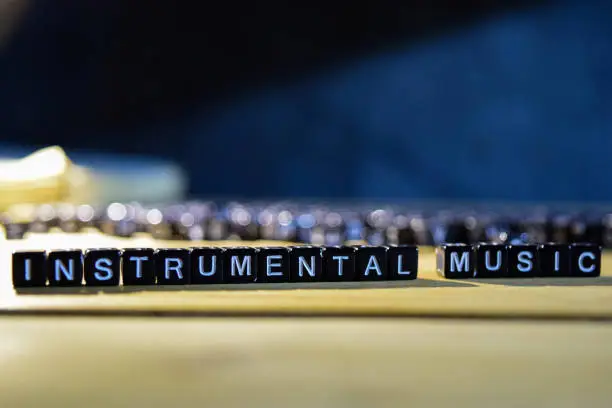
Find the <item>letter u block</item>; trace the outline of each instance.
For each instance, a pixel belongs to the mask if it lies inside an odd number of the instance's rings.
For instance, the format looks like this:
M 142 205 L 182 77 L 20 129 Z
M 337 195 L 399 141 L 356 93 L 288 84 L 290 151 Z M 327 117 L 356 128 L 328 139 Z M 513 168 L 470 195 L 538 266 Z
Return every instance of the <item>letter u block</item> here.
M 481 243 L 474 246 L 475 259 L 476 257 L 474 276 L 478 278 L 495 278 L 506 277 L 508 269 L 507 254 L 507 247 L 503 244 L 488 244 Z
M 439 275 L 448 279 L 466 279 L 474 277 L 474 254 L 471 246 L 463 244 L 444 244 L 436 247 L 436 270 Z

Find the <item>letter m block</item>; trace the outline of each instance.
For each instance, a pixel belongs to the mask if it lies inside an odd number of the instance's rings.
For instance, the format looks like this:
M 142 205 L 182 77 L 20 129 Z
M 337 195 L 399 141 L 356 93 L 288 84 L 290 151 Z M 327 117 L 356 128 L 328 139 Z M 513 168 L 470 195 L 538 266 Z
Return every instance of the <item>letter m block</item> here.
M 463 244 L 446 244 L 436 247 L 436 268 L 439 275 L 448 279 L 466 279 L 474 277 L 474 254 L 471 246 Z

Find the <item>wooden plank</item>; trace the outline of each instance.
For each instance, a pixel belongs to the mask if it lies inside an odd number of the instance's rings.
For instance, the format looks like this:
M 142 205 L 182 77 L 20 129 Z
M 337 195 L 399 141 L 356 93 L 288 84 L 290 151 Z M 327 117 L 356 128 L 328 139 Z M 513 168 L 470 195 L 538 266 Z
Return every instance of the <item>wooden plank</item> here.
M 612 395 L 608 380 L 612 374 L 612 325 L 591 323 L 511 323 L 505 322 L 352 319 L 234 319 L 56 318 L 0 318 L 0 359 L 0 406 L 5 407 L 194 407 L 211 406 L 234 407 L 405 407 L 409 406 L 496 407 L 538 406 L 571 407 L 609 407 Z

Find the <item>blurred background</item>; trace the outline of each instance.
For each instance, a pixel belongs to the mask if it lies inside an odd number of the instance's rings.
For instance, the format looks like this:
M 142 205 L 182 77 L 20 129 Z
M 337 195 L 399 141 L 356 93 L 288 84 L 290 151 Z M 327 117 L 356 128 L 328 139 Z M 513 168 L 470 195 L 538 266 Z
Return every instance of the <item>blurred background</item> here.
M 232 2 L 81 0 L 2 0 L 0 10 L 0 157 L 19 157 L 44 146 L 59 145 L 77 162 L 122 177 L 147 167 L 156 173 L 143 173 L 143 179 L 166 177 L 169 183 L 185 183 L 183 191 L 190 196 L 224 196 L 240 198 L 307 198 L 556 201 L 612 201 L 612 185 L 607 178 L 612 168 L 612 8 L 608 1 L 405 0 L 373 3 L 309 2 L 305 5 L 271 2 L 236 5 Z

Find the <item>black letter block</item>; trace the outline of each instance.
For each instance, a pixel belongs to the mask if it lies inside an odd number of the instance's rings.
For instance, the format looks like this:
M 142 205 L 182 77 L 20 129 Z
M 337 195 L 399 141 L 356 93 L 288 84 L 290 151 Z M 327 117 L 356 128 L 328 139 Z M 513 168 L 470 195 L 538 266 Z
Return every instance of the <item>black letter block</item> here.
M 257 269 L 257 282 L 272 283 L 285 282 L 289 282 L 290 278 L 289 255 L 289 249 L 285 247 L 276 247 L 272 248 L 260 248 L 257 255 L 257 260 L 258 264 Z
M 601 270 L 601 247 L 595 244 L 581 243 L 575 243 L 570 246 L 570 272 L 572 276 L 585 277 L 595 277 L 600 276 Z
M 45 251 L 19 251 L 12 254 L 12 269 L 13 283 L 14 287 L 45 287 L 47 278 L 46 269 L 46 255 Z
M 117 249 L 90 249 L 85 251 L 84 258 L 84 270 L 85 282 L 87 286 L 115 286 L 119 285 L 120 277 L 121 250 Z
M 445 244 L 440 246 L 436 247 L 436 257 L 437 271 L 440 276 L 450 279 L 466 279 L 474 277 L 474 259 L 472 247 L 464 244 Z
M 323 277 L 322 256 L 320 247 L 306 246 L 298 246 L 290 248 L 290 276 L 292 282 L 310 282 L 321 281 Z
M 191 284 L 219 284 L 224 282 L 223 269 L 223 261 L 225 250 L 222 248 L 205 247 L 201 248 L 193 248 L 191 252 Z
M 323 262 L 324 278 L 325 281 L 355 281 L 355 269 L 356 253 L 357 249 L 354 247 L 343 246 L 343 247 L 333 247 L 326 247 L 322 249 Z
M 538 276 L 539 270 L 538 249 L 537 245 L 508 245 L 508 277 L 533 277 Z
M 388 263 L 388 279 L 393 280 L 409 280 L 416 279 L 418 274 L 418 247 L 413 245 L 404 245 L 400 246 L 389 247 L 387 253 Z
M 482 243 L 474 245 L 474 248 L 476 259 L 475 277 L 480 278 L 498 278 L 507 276 L 507 249 L 506 245 L 500 244 L 488 244 Z
M 224 278 L 226 283 L 250 283 L 255 282 L 257 275 L 257 249 L 249 247 L 236 247 L 234 248 L 229 248 L 225 251 L 224 264 Z
M 59 250 L 49 252 L 47 258 L 47 269 L 49 284 L 51 286 L 81 286 L 83 278 L 83 255 L 81 250 Z
M 563 244 L 556 244 L 551 243 L 547 244 L 543 244 L 538 247 L 538 254 L 540 265 L 539 276 L 544 277 L 561 277 L 570 275 L 569 245 Z
M 180 285 L 189 284 L 191 276 L 190 263 L 190 251 L 187 249 L 157 249 L 155 252 L 155 266 L 157 281 L 158 284 L 163 285 Z
M 154 250 L 146 248 L 135 248 L 133 249 L 124 249 L 122 256 L 122 267 L 123 285 L 155 285 L 154 254 Z
M 387 247 L 383 246 L 363 246 L 357 248 L 356 261 L 356 276 L 357 280 L 365 281 L 388 280 L 387 260 Z

